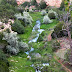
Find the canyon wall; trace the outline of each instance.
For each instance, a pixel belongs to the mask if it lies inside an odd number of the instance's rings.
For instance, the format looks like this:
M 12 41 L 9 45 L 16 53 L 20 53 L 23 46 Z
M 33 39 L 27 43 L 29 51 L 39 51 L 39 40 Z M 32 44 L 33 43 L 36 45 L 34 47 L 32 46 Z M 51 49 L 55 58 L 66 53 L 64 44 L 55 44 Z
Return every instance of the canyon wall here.
M 62 1 L 63 0 L 43 0 L 45 1 L 47 5 L 53 6 L 60 7 L 60 5 Z M 30 2 L 32 0 L 16 0 L 18 5 L 19 5 L 25 2 L 26 1 Z M 40 3 L 41 0 L 36 0 L 38 4 L 39 3 Z M 72 3 L 72 0 L 70 0 L 71 1 Z

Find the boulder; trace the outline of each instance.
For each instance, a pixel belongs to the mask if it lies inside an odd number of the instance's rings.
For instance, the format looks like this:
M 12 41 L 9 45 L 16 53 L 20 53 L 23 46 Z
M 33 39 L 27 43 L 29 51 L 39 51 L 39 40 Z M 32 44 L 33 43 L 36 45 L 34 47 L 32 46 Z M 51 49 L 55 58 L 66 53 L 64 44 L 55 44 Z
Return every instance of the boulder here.
M 31 60 L 31 56 L 28 55 L 27 58 L 29 60 Z
M 41 58 L 41 55 L 38 53 L 33 53 L 32 55 L 36 58 Z
M 0 22 L 0 26 L 4 25 L 2 24 L 4 23 Z

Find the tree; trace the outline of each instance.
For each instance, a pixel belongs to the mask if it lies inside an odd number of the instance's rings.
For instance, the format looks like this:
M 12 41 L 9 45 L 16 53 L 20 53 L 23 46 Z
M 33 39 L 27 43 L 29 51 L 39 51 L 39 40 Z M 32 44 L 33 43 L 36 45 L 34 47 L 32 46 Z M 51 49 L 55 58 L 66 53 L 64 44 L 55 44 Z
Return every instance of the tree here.
M 39 3 L 41 9 L 45 9 L 47 6 L 45 2 L 46 1 L 41 1 L 40 5 Z
M 14 19 L 14 15 L 17 11 L 16 8 L 17 4 L 15 0 L 2 0 L 0 6 L 0 17 L 1 21 L 5 22 L 9 21 L 7 20 L 11 18 L 12 19 Z
M 29 49 L 28 44 L 25 43 L 21 41 L 19 41 L 19 37 L 18 37 L 16 32 L 10 33 L 8 33 L 4 32 L 3 35 L 4 35 L 3 40 L 6 40 L 8 44 L 6 47 L 6 52 L 11 54 L 16 55 L 21 51 L 25 52 L 25 51 Z
M 62 0 L 62 2 L 60 6 L 59 10 L 61 10 L 65 9 L 64 0 Z
M 32 0 L 31 3 L 32 6 L 33 4 L 36 8 L 38 5 L 38 4 L 36 0 Z
M 70 7 L 70 0 L 64 0 L 65 8 L 66 13 L 63 17 L 65 23 L 66 29 L 68 33 L 69 40 L 70 48 L 71 51 L 69 57 L 69 61 L 71 65 L 72 63 L 72 44 L 71 33 L 69 29 L 69 25 L 72 23 L 69 19 L 68 21 L 68 18 L 70 14 L 70 10 L 71 12 Z
M 20 6 L 26 7 L 26 6 L 30 7 L 30 3 L 26 1 L 27 2 L 25 2 Z
M 12 24 L 12 30 L 18 33 L 19 34 L 24 34 L 25 30 L 24 31 L 24 27 L 19 20 L 15 19 L 17 20 Z

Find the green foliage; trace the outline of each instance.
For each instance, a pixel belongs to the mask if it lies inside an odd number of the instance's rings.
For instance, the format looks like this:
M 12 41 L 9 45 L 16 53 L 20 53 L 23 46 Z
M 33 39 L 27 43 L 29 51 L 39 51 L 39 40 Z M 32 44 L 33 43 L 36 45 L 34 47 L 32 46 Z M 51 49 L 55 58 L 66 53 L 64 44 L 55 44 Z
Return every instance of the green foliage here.
M 49 13 L 48 15 L 50 19 L 55 19 L 56 18 L 54 13 Z
M 10 33 L 11 32 L 9 28 L 7 28 L 6 31 L 8 33 Z
M 53 52 L 59 49 L 60 49 L 60 43 L 57 41 L 53 41 L 52 46 L 52 50 Z
M 17 11 L 15 7 L 16 5 L 17 7 L 17 4 L 15 0 L 2 0 L 0 6 L 0 16 L 1 20 L 5 22 L 4 20 L 7 20 L 7 22 L 9 18 L 14 18 L 15 11 L 16 13 Z
M 45 15 L 43 19 L 43 23 L 46 24 L 52 23 L 54 21 L 50 20 L 51 19 L 47 16 L 49 15 Z
M 3 33 L 1 31 L 0 33 L 0 41 L 1 41 L 3 37 Z
M 19 38 L 18 36 L 17 38 L 17 33 L 16 32 L 10 33 L 3 32 L 5 33 L 3 33 L 4 35 L 3 40 L 6 40 L 8 44 L 6 47 L 6 52 L 10 54 L 17 55 L 20 51 L 24 51 L 23 52 L 27 50 L 28 50 L 28 45 L 25 43 L 21 41 L 20 43 Z
M 17 20 L 12 24 L 12 30 L 18 33 L 18 34 L 22 34 L 26 31 L 24 31 L 24 27 L 19 20 L 15 19 Z
M 71 52 L 70 48 L 69 51 L 68 49 L 65 55 L 66 61 L 68 61 L 68 63 L 70 58 L 69 57 Z
M 9 72 L 9 68 L 7 67 L 9 67 L 9 63 L 4 53 L 0 50 L 0 72 Z
M 60 6 L 59 10 L 61 10 L 65 9 L 64 0 L 62 0 L 62 2 Z
M 45 35 L 44 30 L 41 34 L 41 36 L 44 36 Z
M 54 19 L 58 17 L 58 14 L 54 11 L 51 9 L 50 11 L 49 9 L 48 15 L 50 19 Z
M 64 22 L 59 22 L 55 28 L 54 27 L 54 31 L 57 35 L 59 31 L 63 29 L 62 28 L 64 24 Z
M 33 4 L 36 8 L 38 5 L 38 4 L 36 0 L 32 0 L 31 3 L 32 6 Z
M 29 9 L 27 9 L 27 12 L 29 12 Z
M 46 1 L 41 1 L 40 5 L 39 3 L 40 6 L 38 6 L 42 9 L 45 9 L 47 6 L 45 2 Z
M 1 29 L 4 29 L 4 26 L 1 26 Z
M 46 11 L 44 10 L 42 10 L 41 13 L 41 15 L 45 16 L 46 15 Z
M 39 42 L 43 41 L 43 39 L 41 35 L 39 35 L 39 37 L 37 41 Z
M 26 1 L 20 6 L 26 7 L 26 6 L 30 7 L 30 3 Z

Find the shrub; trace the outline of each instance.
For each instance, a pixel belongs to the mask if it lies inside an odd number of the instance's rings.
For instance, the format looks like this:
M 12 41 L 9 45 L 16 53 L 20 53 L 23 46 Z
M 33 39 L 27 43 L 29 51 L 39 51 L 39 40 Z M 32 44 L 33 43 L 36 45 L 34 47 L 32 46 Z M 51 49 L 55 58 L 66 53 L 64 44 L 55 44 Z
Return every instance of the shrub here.
M 20 50 L 16 48 L 15 50 L 15 47 L 13 47 L 9 45 L 6 46 L 7 52 L 8 53 L 13 55 L 17 55 L 17 54 L 19 51 Z
M 52 51 L 56 51 L 56 50 L 60 49 L 60 43 L 57 41 L 53 41 L 52 46 Z
M 29 7 L 30 7 L 30 3 L 26 1 L 21 5 L 24 7 L 28 6 Z
M 2 51 L 1 49 L 0 52 L 0 72 L 9 72 L 9 68 L 7 67 L 9 67 L 9 63 L 6 57 L 6 56 Z
M 58 38 L 56 37 L 60 38 L 58 37 L 68 36 L 68 32 L 65 30 L 62 30 L 63 26 L 65 28 L 63 29 L 67 28 L 64 26 L 64 22 L 62 22 L 64 21 L 60 22 L 56 25 L 58 26 L 55 26 L 53 33 L 51 34 L 52 38 Z
M 1 29 L 4 29 L 4 26 L 1 26 Z
M 15 17 L 18 19 L 23 21 L 24 22 L 23 25 L 26 26 L 29 24 L 31 25 L 33 20 L 31 16 L 30 16 L 28 12 L 23 12 L 23 16 L 22 17 L 21 13 L 17 14 L 15 14 Z
M 17 34 L 16 32 L 12 33 L 8 33 L 4 32 L 3 35 L 4 35 L 3 40 L 6 40 L 9 45 L 6 46 L 7 52 L 7 53 L 14 54 L 16 55 L 19 51 L 18 43 L 18 39 Z
M 17 7 L 17 10 L 22 13 L 24 11 L 24 7 L 20 5 Z
M 3 37 L 3 33 L 1 31 L 0 33 L 0 41 L 1 41 Z
M 29 49 L 28 44 L 27 44 L 23 42 L 19 42 L 19 48 L 21 52 L 25 52 L 26 51 Z
M 69 62 L 69 63 L 72 63 L 72 62 L 70 62 L 70 57 L 71 51 L 72 50 L 68 49 L 65 55 L 66 60 L 65 58 L 65 60 Z
M 54 31 L 57 35 L 59 31 L 63 29 L 62 28 L 64 24 L 64 22 L 59 22 L 55 28 L 54 27 Z
M 44 36 L 45 35 L 44 30 L 41 34 L 41 36 Z
M 46 15 L 46 11 L 44 10 L 42 10 L 41 13 L 41 15 L 45 16 Z
M 46 1 L 41 1 L 40 4 L 39 4 L 41 9 L 45 9 L 47 6 L 45 2 Z
M 11 27 L 13 31 L 17 32 L 19 34 L 24 34 L 25 30 L 24 32 L 24 27 L 19 20 L 15 19 L 17 20 L 12 24 L 12 27 Z
M 59 10 L 61 10 L 65 9 L 65 7 L 64 0 L 62 0 Z
M 35 9 L 29 9 L 29 12 L 32 13 L 33 13 L 33 10 Z
M 51 21 L 47 15 L 45 17 L 44 15 L 43 22 L 45 24 L 52 23 L 52 19 Z
M 56 12 L 51 9 L 50 11 L 49 9 L 48 15 L 50 19 L 54 19 L 58 17 L 56 16 L 58 16 Z
M 39 37 L 37 41 L 39 42 L 43 41 L 43 39 L 41 35 L 39 35 Z
M 27 9 L 27 12 L 29 12 L 29 9 Z
M 6 31 L 8 33 L 10 33 L 11 32 L 9 28 L 7 28 Z
M 3 34 L 4 34 L 3 40 L 6 40 L 8 42 L 8 46 L 7 44 L 6 49 L 7 53 L 11 54 L 16 55 L 21 51 L 23 51 L 23 52 L 27 50 L 28 50 L 28 45 L 27 44 L 23 42 L 19 42 L 19 38 L 17 37 L 17 33 L 16 32 L 12 33 L 8 33 L 4 32 Z

